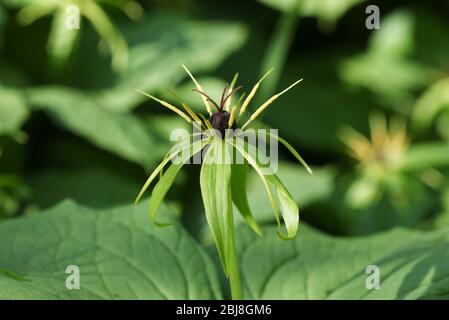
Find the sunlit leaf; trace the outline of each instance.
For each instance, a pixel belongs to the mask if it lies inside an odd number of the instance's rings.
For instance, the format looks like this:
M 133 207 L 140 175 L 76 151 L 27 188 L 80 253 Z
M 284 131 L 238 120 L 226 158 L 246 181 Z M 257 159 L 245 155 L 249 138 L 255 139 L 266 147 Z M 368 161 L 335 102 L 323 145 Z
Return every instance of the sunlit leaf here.
M 407 151 L 404 157 L 402 168 L 404 170 L 410 171 L 424 169 L 432 167 L 440 167 L 449 166 L 449 143 L 439 142 L 435 142 L 431 143 L 416 143 L 411 146 Z
M 0 224 L 0 268 L 8 270 L 25 278 L 27 281 L 20 281 L 4 275 L 0 273 L 0 298 L 5 299 L 220 299 L 222 296 L 216 270 L 207 255 L 180 226 L 161 229 L 154 226 L 148 218 L 147 202 L 137 206 L 131 205 L 108 210 L 95 210 L 67 201 L 49 210 L 27 217 L 4 222 Z M 80 290 L 67 290 L 66 285 L 67 275 L 66 270 L 69 265 L 79 267 L 80 277 Z
M 341 66 L 340 74 L 344 81 L 352 85 L 365 88 L 373 92 L 379 96 L 387 106 L 392 104 L 397 108 L 402 109 L 407 108 L 413 99 L 412 91 L 424 87 L 432 78 L 432 72 L 428 67 L 410 59 L 409 56 L 415 45 L 413 34 L 414 30 L 414 17 L 411 12 L 405 11 L 396 11 L 382 19 L 382 27 L 374 32 L 370 39 L 369 47 L 367 52 L 350 58 L 345 60 Z
M 448 283 L 445 279 L 449 276 L 449 239 L 447 229 L 436 232 L 422 232 L 399 229 L 372 236 L 345 238 L 329 236 L 304 225 L 293 240 L 286 242 L 280 241 L 270 233 L 275 228 L 263 229 L 267 236 L 260 238 L 244 227 L 238 227 L 239 248 L 244 296 L 248 299 L 382 299 L 405 299 L 436 298 L 443 299 L 448 297 Z M 372 284 L 368 277 L 373 276 L 372 271 L 367 275 L 367 266 L 376 266 L 380 273 L 380 289 L 368 289 L 366 283 Z
M 444 78 L 439 80 L 430 86 L 420 97 L 416 102 L 413 112 L 412 118 L 414 127 L 418 131 L 428 129 L 431 125 L 436 116 L 442 111 L 449 108 L 449 78 Z

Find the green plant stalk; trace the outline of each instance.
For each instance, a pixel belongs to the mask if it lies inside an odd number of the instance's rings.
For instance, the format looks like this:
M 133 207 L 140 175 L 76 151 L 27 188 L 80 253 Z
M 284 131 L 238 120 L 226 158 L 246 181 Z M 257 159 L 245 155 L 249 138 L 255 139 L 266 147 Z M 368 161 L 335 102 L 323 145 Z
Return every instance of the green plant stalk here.
M 293 40 L 295 34 L 295 30 L 299 20 L 298 13 L 300 1 L 298 1 L 292 5 L 291 10 L 282 15 L 279 20 L 274 33 L 273 34 L 262 62 L 261 74 L 264 74 L 269 69 L 274 68 L 274 69 L 270 77 L 265 80 L 265 85 L 261 89 L 259 97 L 256 101 L 258 105 L 274 94 L 280 79 L 288 54 L 289 49 Z
M 230 223 L 230 258 L 229 279 L 231 290 L 231 294 L 232 300 L 238 300 L 242 299 L 240 278 L 237 258 L 235 240 L 235 235 L 233 218 L 233 214 L 231 212 Z

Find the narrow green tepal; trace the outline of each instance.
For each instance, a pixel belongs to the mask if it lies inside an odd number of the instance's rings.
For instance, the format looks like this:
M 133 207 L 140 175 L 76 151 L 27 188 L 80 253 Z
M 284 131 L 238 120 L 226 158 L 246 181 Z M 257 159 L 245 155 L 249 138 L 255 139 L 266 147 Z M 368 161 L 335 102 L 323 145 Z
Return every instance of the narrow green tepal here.
M 160 229 L 148 222 L 148 201 L 136 206 L 131 204 L 126 206 L 105 210 L 95 210 L 77 204 L 71 201 L 66 201 L 46 211 L 35 215 L 4 222 L 0 225 L 0 299 L 222 299 L 218 278 L 213 264 L 203 249 L 178 225 L 167 228 Z M 79 273 L 79 290 L 71 290 L 67 288 L 67 281 L 73 280 L 77 269 Z M 172 214 L 163 206 L 160 211 L 166 216 Z M 20 275 L 20 279 L 10 275 Z M 68 286 L 76 284 L 72 281 Z M 8 270 L 7 274 L 1 270 Z

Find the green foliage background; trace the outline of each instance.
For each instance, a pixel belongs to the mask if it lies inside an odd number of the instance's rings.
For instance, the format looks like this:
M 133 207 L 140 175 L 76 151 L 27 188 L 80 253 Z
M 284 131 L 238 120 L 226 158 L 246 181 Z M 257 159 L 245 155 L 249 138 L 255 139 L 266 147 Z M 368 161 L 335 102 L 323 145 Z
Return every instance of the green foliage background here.
M 187 64 L 209 94 L 215 97 L 237 71 L 246 92 L 269 67 L 277 68 L 257 97 L 259 102 L 298 78 L 305 80 L 266 111 L 258 126 L 279 128 L 279 134 L 289 140 L 315 170 L 312 177 L 286 153 L 281 154 L 279 175 L 300 208 L 300 227 L 296 238 L 288 242 L 276 239 L 272 213 L 264 189 L 253 174 L 247 187 L 250 205 L 265 234 L 261 239 L 235 214 L 236 238 L 244 299 L 410 299 L 449 298 L 449 1 L 375 1 L 381 12 L 380 30 L 365 29 L 367 1 L 359 0 L 294 0 L 208 1 L 204 0 L 146 1 L 85 1 L 97 3 L 111 21 L 112 30 L 83 18 L 76 35 L 59 32 L 61 8 L 24 25 L 23 7 L 52 3 L 48 0 L 4 0 L 0 2 L 0 299 L 218 299 L 230 297 L 207 224 L 200 195 L 199 166 L 186 166 L 165 201 L 159 216 L 174 221 L 173 227 L 155 228 L 148 217 L 148 201 L 136 206 L 132 204 L 146 176 L 170 148 L 170 130 L 186 126 L 178 118 L 135 92 L 136 88 L 172 100 L 166 89 L 173 89 L 199 112 L 202 100 L 191 91 L 192 85 L 180 65 Z M 404 120 L 409 145 L 403 153 L 399 170 L 384 169 L 381 180 L 371 177 L 371 167 L 350 158 L 340 132 L 349 126 L 368 137 L 373 113 Z M 128 44 L 128 68 L 118 72 L 111 63 L 110 49 L 119 34 Z M 81 290 L 65 289 L 66 266 L 77 265 L 81 268 Z M 366 290 L 367 265 L 378 265 L 381 271 L 381 290 Z

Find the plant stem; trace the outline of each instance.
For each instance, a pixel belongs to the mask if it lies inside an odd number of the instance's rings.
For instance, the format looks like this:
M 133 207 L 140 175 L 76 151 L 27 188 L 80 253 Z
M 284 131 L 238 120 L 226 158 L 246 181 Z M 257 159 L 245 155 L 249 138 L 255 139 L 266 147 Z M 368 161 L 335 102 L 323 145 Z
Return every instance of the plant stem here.
M 230 224 L 231 225 L 230 232 L 230 259 L 229 278 L 231 290 L 231 294 L 232 300 L 239 300 L 242 298 L 241 291 L 241 287 L 239 271 L 237 260 L 235 240 L 235 236 L 234 225 L 232 215 L 233 215 L 231 211 Z
M 301 1 L 293 2 L 291 9 L 283 14 L 278 21 L 276 28 L 272 36 L 262 62 L 261 74 L 263 74 L 269 69 L 274 67 L 275 68 L 271 74 L 271 76 L 265 80 L 265 84 L 260 91 L 259 98 L 257 98 L 257 104 L 261 104 L 267 99 L 274 94 L 282 73 L 287 57 L 289 50 L 295 34 L 295 30 L 299 20 L 298 14 L 299 6 Z

